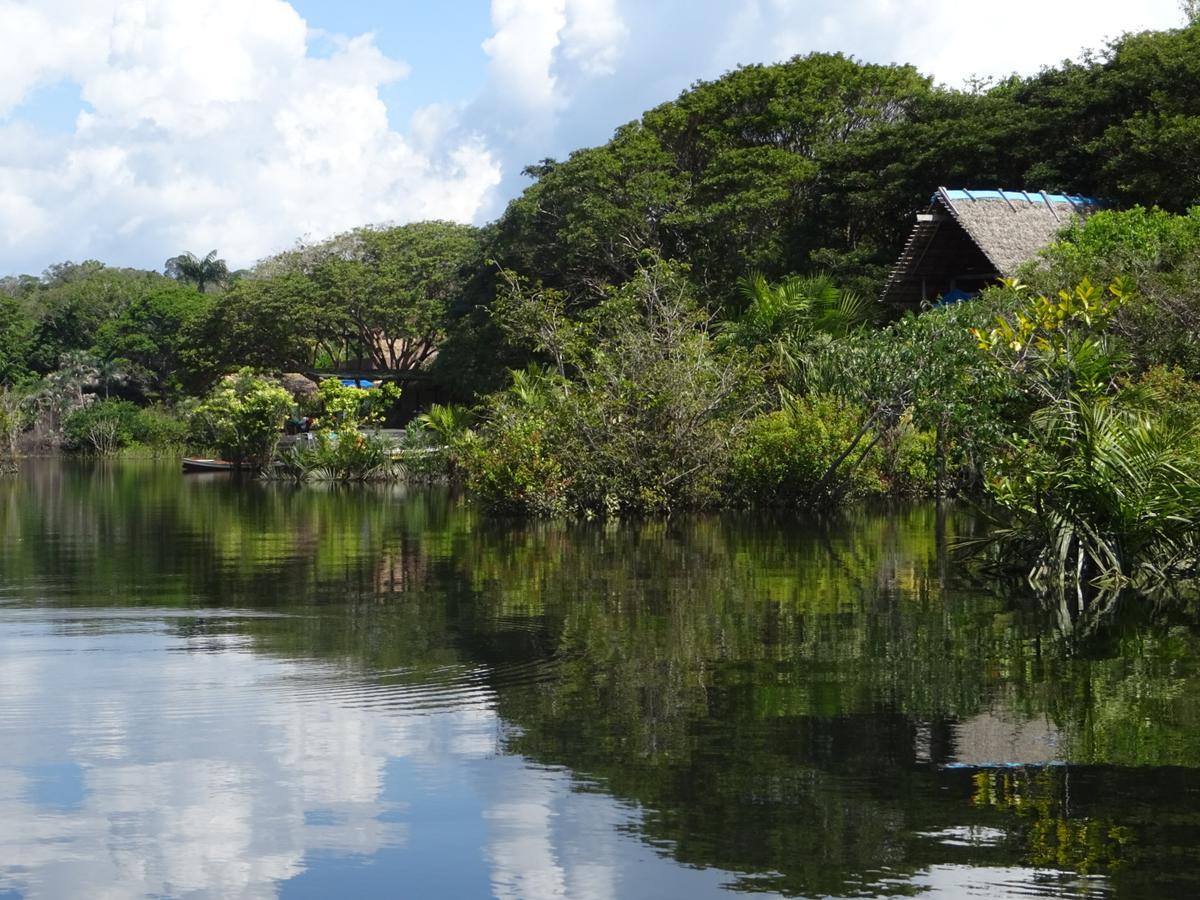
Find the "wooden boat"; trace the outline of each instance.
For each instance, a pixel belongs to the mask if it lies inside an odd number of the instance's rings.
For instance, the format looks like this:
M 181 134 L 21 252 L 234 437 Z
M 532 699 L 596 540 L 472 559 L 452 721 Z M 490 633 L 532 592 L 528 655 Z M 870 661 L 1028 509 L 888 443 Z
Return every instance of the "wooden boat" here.
M 234 463 L 226 460 L 201 458 L 191 458 L 185 457 L 182 461 L 182 468 L 184 473 L 213 472 L 232 472 L 236 467 Z

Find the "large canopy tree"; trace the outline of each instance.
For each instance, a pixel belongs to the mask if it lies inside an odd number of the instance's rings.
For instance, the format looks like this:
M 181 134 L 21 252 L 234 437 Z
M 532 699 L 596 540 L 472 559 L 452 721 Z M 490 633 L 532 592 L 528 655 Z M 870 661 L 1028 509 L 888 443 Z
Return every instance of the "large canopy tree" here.
M 388 228 L 361 228 L 316 244 L 302 246 L 260 263 L 251 276 L 238 282 L 215 306 L 208 328 L 226 346 L 226 364 L 249 364 L 280 368 L 330 367 L 340 369 L 410 372 L 427 365 L 444 340 L 455 307 L 484 265 L 479 229 L 449 222 L 423 222 Z

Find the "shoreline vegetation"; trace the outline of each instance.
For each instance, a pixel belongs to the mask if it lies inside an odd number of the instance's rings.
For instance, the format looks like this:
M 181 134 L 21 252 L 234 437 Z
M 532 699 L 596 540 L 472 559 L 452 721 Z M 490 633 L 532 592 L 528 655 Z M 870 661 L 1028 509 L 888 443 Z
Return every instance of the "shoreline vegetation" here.
M 231 271 L 216 253 L 172 257 L 161 274 L 84 261 L 0 280 L 0 468 L 32 446 L 95 454 L 208 451 L 271 476 L 299 480 L 453 479 L 484 508 L 501 514 L 610 518 L 718 507 L 833 509 L 870 497 L 958 497 L 985 505 L 997 518 L 989 537 L 972 548 L 1000 569 L 1021 570 L 1036 587 L 1086 606 L 1129 585 L 1144 590 L 1194 580 L 1200 570 L 1200 189 L 1194 163 L 1200 144 L 1200 24 L 1124 37 L 1079 61 L 961 91 L 935 85 L 911 66 L 879 66 L 820 52 L 775 65 L 749 65 L 691 89 L 618 129 L 609 143 L 528 167 L 531 185 L 485 228 L 442 222 L 364 227 Z M 901 312 L 876 301 L 913 218 L 941 184 L 1038 188 L 1103 198 L 1107 208 L 1067 227 L 1035 262 L 969 300 Z M 384 440 L 379 429 L 415 385 L 429 392 L 397 440 Z M 284 373 L 370 373 L 381 385 L 362 390 L 330 376 L 289 388 Z M 286 421 L 305 415 L 316 421 L 295 446 L 278 449 Z

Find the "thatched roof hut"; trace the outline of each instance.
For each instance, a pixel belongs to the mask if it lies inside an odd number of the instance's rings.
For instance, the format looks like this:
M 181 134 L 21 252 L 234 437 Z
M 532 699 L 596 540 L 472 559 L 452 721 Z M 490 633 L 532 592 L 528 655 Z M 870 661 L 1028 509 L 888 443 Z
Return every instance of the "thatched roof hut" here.
M 907 309 L 925 302 L 970 296 L 1001 277 L 1008 277 L 1054 240 L 1057 234 L 1074 220 L 1085 217 L 1102 205 L 1096 200 L 1080 196 L 1023 191 L 989 190 L 952 190 L 942 187 L 934 194 L 929 211 L 918 215 L 916 224 L 884 290 L 883 301 Z
M 300 373 L 292 372 L 283 374 L 280 378 L 280 383 L 293 397 L 298 403 L 305 403 L 313 399 L 319 392 L 319 384 Z

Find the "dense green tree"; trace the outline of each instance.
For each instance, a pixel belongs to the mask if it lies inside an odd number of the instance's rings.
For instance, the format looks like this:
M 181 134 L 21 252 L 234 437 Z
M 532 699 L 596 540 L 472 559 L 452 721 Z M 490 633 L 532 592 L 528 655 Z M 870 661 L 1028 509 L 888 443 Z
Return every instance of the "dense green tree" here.
M 36 322 L 29 354 L 29 368 L 43 374 L 55 370 L 63 354 L 92 348 L 103 326 L 121 315 L 131 302 L 165 283 L 163 277 L 154 273 L 129 269 L 117 269 L 88 264 L 81 266 L 65 264 L 49 272 L 42 286 L 26 296 L 24 301 Z
M 314 282 L 302 273 L 290 273 L 267 279 L 248 278 L 238 282 L 217 300 L 203 319 L 193 322 L 188 338 L 189 348 L 185 355 L 189 367 L 208 381 L 235 366 L 243 365 L 269 370 L 306 369 L 314 365 L 327 334 L 338 334 L 337 323 L 326 321 Z M 335 343 L 324 350 L 330 354 L 337 350 Z
M 548 160 L 526 171 L 538 180 L 505 212 L 498 226 L 495 253 L 509 266 L 556 287 L 587 294 L 595 303 L 605 287 L 631 277 L 640 251 L 648 249 L 688 262 L 704 296 L 714 300 L 728 299 L 738 278 L 755 268 L 773 276 L 807 268 L 809 254 L 833 241 L 845 243 L 844 236 L 831 236 L 821 216 L 807 216 L 819 193 L 823 161 L 835 147 L 866 131 L 905 118 L 916 99 L 929 91 L 928 81 L 910 67 L 864 65 L 840 55 L 814 54 L 772 66 L 745 66 L 712 83 L 700 82 L 678 99 L 647 112 L 642 120 L 622 127 L 606 146 L 575 152 L 565 163 Z
M 159 397 L 176 392 L 180 386 L 181 371 L 185 366 L 184 356 L 193 330 L 210 307 L 209 299 L 184 286 L 165 282 L 160 286 L 131 299 L 118 316 L 104 323 L 95 337 L 95 350 L 106 361 L 127 363 L 150 393 Z
M 357 269 L 327 264 L 313 274 L 319 285 L 329 273 L 331 285 L 342 287 L 335 299 L 346 303 L 346 315 L 356 331 L 356 339 L 372 368 L 405 372 L 422 368 L 437 350 L 446 335 L 451 309 L 461 298 L 471 277 L 483 263 L 477 228 L 446 222 L 420 222 L 394 228 L 360 231 L 361 253 Z
M 27 374 L 28 356 L 34 328 L 34 322 L 26 313 L 21 304 L 7 296 L 0 295 L 0 385 L 10 385 L 20 380 Z
M 303 246 L 260 263 L 255 276 L 239 282 L 222 300 L 214 314 L 220 330 L 236 336 L 232 359 L 259 364 L 349 367 L 406 372 L 425 367 L 445 339 L 453 311 L 463 303 L 464 293 L 483 265 L 478 228 L 446 222 L 422 222 L 391 228 L 362 228 L 314 245 Z

